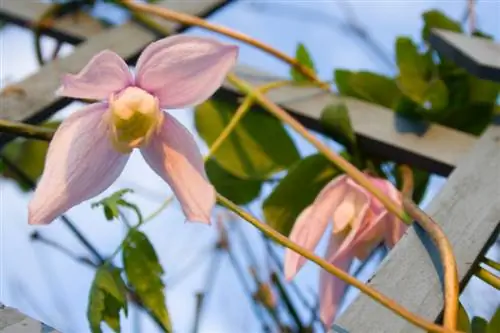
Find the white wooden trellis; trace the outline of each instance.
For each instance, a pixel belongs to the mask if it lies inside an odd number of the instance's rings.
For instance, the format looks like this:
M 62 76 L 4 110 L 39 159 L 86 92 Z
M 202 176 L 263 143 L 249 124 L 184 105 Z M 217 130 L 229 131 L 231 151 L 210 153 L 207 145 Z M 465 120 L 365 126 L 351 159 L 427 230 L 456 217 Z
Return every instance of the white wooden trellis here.
M 474 136 L 434 124 L 423 137 L 399 133 L 394 127 L 393 112 L 380 106 L 350 98 L 342 98 L 348 107 L 354 129 L 363 147 L 377 155 L 415 166 L 445 176 L 452 174 L 443 189 L 436 197 L 427 212 L 441 224 L 451 242 L 457 259 L 460 282 L 465 284 L 477 259 L 497 235 L 500 216 L 500 128 L 490 127 L 478 141 Z M 79 44 L 72 54 L 47 64 L 37 72 L 16 85 L 25 91 L 24 95 L 11 94 L 0 97 L 0 118 L 36 123 L 46 119 L 71 101 L 52 94 L 59 85 L 60 73 L 79 71 L 94 54 L 104 49 L 112 49 L 126 59 L 132 60 L 145 46 L 156 38 L 151 32 L 136 24 L 130 23 L 104 30 L 91 18 L 83 14 L 77 22 L 65 16 L 43 32 L 71 44 Z M 437 320 L 442 310 L 442 295 L 440 283 L 432 258 L 437 255 L 424 233 L 412 228 L 387 257 L 372 280 L 370 284 L 411 310 L 417 312 L 430 320 Z M 496 80 L 500 80 L 500 45 L 444 31 L 434 31 L 430 39 L 434 47 L 452 58 L 475 75 Z M 362 294 L 336 322 L 339 326 L 352 333 L 377 332 L 420 332 L 415 327 L 400 319 Z M 313 130 L 322 130 L 319 120 L 324 106 L 341 99 L 336 96 L 314 88 L 283 87 L 272 91 L 267 95 Z M 37 20 L 47 8 L 49 4 L 9 0 L 1 0 L 0 5 L 0 18 L 12 23 L 28 26 Z M 228 2 L 223 0 L 190 1 L 163 1 L 158 5 L 201 16 Z M 11 309 L 0 309 L 0 333 L 16 332 L 20 324 L 32 320 Z M 238 65 L 235 70 L 237 74 L 256 85 L 280 79 L 254 68 Z M 236 90 L 226 82 L 221 93 L 232 99 Z M 164 23 L 174 34 L 181 28 L 178 24 Z M 9 136 L 0 134 L 0 147 L 10 140 Z M 37 325 L 27 332 L 41 332 Z

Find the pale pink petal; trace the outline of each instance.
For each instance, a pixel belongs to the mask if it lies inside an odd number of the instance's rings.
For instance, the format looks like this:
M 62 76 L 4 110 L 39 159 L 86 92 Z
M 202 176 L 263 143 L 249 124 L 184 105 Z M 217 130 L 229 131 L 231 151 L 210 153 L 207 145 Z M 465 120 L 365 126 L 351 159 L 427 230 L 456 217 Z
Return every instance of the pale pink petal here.
M 164 117 L 160 130 L 152 136 L 151 141 L 145 147 L 141 148 L 141 152 L 147 162 L 155 172 L 169 184 L 179 201 L 188 220 L 210 224 L 210 217 L 212 209 L 215 204 L 215 191 L 213 187 L 207 179 L 204 167 L 203 159 L 193 137 L 186 128 L 173 117 L 166 113 L 163 113 Z
M 320 193 L 313 203 L 302 212 L 297 219 L 293 227 L 289 238 L 294 242 L 303 247 L 309 250 L 314 250 L 320 240 L 332 218 L 332 213 L 337 206 L 341 202 L 345 192 L 345 176 L 340 176 L 331 181 Z M 295 252 L 287 249 L 285 255 L 285 276 L 288 280 L 292 279 L 305 263 L 306 259 Z
M 320 271 L 320 318 L 326 327 L 330 328 L 333 323 L 336 316 L 347 287 L 346 283 L 324 270 Z M 340 257 L 338 256 L 333 260 L 330 259 L 335 256 L 342 240 L 338 237 L 333 236 L 331 239 L 325 256 L 328 261 L 335 266 L 347 273 L 352 262 L 353 258 L 352 254 L 348 253 Z
M 121 173 L 129 156 L 117 153 L 111 146 L 107 131 L 107 124 L 103 119 L 103 115 L 108 105 L 100 102 L 85 107 L 65 119 L 56 132 L 50 144 L 46 158 L 44 171 L 33 197 L 29 205 L 29 224 L 47 224 L 72 207 L 99 194 L 110 186 Z
M 85 67 L 77 75 L 68 74 L 63 77 L 62 85 L 58 91 L 58 95 L 75 98 L 102 100 L 108 99 L 110 95 L 116 93 L 133 84 L 133 78 L 129 70 L 127 65 L 120 56 L 113 52 L 108 50 L 104 50 L 93 57 Z
M 155 95 L 159 99 L 161 108 L 181 108 L 196 105 L 211 97 L 222 84 L 225 77 L 236 62 L 239 47 L 222 43 L 214 39 L 181 35 L 177 35 L 163 39 L 151 44 L 144 51 L 138 61 L 136 82 L 139 87 Z

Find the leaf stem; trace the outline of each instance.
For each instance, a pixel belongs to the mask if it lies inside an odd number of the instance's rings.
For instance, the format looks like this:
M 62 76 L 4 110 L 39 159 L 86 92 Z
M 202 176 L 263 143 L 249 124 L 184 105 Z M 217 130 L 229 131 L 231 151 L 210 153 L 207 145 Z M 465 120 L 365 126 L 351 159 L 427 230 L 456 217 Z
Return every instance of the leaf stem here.
M 486 257 L 484 257 L 482 261 L 482 263 L 500 272 L 500 263 L 497 262 L 493 260 Z
M 478 268 L 475 274 L 476 276 L 488 284 L 492 286 L 498 290 L 500 290 L 500 278 L 496 276 L 492 273 L 482 267 L 478 267 Z
M 50 141 L 55 131 L 52 129 L 40 126 L 36 126 L 24 123 L 11 121 L 4 119 L 0 119 L 0 131 L 5 133 L 14 134 L 17 136 L 31 139 L 35 139 L 45 141 Z
M 326 260 L 316 255 L 312 252 L 298 245 L 276 231 L 266 224 L 260 221 L 220 194 L 217 194 L 217 201 L 223 206 L 232 211 L 239 216 L 247 221 L 266 235 L 278 243 L 292 250 L 311 261 L 315 263 L 328 272 L 343 281 L 357 288 L 382 305 L 386 307 L 398 315 L 419 327 L 431 332 L 456 333 L 457 331 L 439 326 L 420 317 L 412 313 L 403 307 L 374 289 L 366 285 L 359 280 L 351 276 L 347 273 L 326 261 Z
M 411 216 L 416 217 L 417 222 L 431 237 L 438 248 L 444 272 L 444 299 L 445 303 L 444 308 L 444 326 L 451 329 L 456 329 L 458 317 L 459 297 L 459 290 L 458 271 L 456 262 L 451 245 L 445 234 L 438 224 L 429 216 L 423 211 L 411 200 L 413 192 L 413 173 L 410 167 L 402 164 L 400 171 L 403 181 L 403 205 L 406 210 Z
M 387 196 L 379 189 L 359 170 L 353 165 L 331 150 L 318 139 L 301 124 L 284 110 L 270 100 L 262 93 L 238 77 L 234 74 L 228 74 L 228 80 L 243 93 L 253 95 L 259 104 L 279 119 L 291 127 L 312 144 L 326 157 L 349 175 L 352 179 L 365 188 L 374 196 L 390 211 L 407 223 L 411 223 L 411 221 L 400 206 L 394 201 Z
M 298 62 L 295 58 L 291 57 L 267 44 L 259 41 L 247 35 L 219 25 L 208 22 L 201 18 L 191 15 L 174 11 L 167 8 L 154 6 L 149 4 L 141 3 L 129 0 L 123 0 L 122 4 L 130 10 L 147 13 L 186 25 L 202 27 L 203 28 L 232 38 L 238 40 L 255 47 L 287 63 L 324 90 L 330 90 L 329 84 L 320 81 L 312 70 Z

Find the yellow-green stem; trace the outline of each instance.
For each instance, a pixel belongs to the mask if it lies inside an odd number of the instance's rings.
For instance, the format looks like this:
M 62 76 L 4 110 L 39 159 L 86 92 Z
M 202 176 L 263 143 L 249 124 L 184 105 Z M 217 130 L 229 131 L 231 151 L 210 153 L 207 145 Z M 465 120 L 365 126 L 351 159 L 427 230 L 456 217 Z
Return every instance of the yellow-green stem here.
M 372 288 L 343 271 L 312 252 L 296 244 L 267 225 L 243 210 L 228 199 L 217 193 L 217 201 L 223 206 L 229 209 L 261 231 L 267 236 L 282 245 L 292 250 L 318 265 L 329 273 L 335 276 L 341 280 L 357 288 L 382 305 L 388 308 L 395 313 L 417 326 L 430 332 L 442 332 L 451 333 L 457 331 L 439 326 L 420 317 L 412 313 L 403 307 Z
M 253 95 L 259 104 L 285 123 L 291 127 L 312 144 L 326 157 L 349 175 L 352 179 L 365 188 L 373 195 L 383 203 L 386 208 L 407 223 L 411 223 L 411 221 L 405 213 L 401 206 L 392 200 L 379 189 L 357 168 L 330 149 L 319 140 L 308 130 L 301 124 L 284 110 L 268 99 L 267 97 L 247 83 L 233 74 L 228 74 L 228 80 L 241 91 L 246 94 Z
M 429 234 L 438 248 L 444 272 L 444 318 L 443 323 L 445 327 L 452 329 L 457 327 L 459 300 L 459 290 L 458 271 L 456 262 L 451 245 L 445 234 L 437 223 L 423 211 L 411 200 L 414 186 L 413 177 L 413 172 L 410 167 L 404 165 L 399 168 L 403 181 L 403 205 L 407 212 L 416 219 L 418 224 Z
M 198 17 L 187 14 L 174 11 L 164 7 L 158 7 L 153 5 L 142 3 L 138 3 L 131 0 L 125 0 L 121 3 L 130 10 L 137 12 L 142 12 L 161 17 L 165 19 L 181 23 L 185 25 L 196 26 L 224 35 L 251 45 L 287 63 L 298 70 L 302 74 L 321 88 L 330 91 L 329 84 L 320 81 L 312 70 L 298 62 L 295 58 L 291 57 L 284 53 L 274 48 L 247 35 L 219 25 L 208 22 L 205 20 Z
M 476 276 L 488 284 L 492 286 L 498 290 L 500 290 L 500 278 L 496 276 L 492 273 L 485 269 L 481 267 L 478 267 L 477 271 L 475 274 Z
M 482 263 L 500 272 L 500 263 L 497 262 L 488 258 L 484 257 L 482 261 Z

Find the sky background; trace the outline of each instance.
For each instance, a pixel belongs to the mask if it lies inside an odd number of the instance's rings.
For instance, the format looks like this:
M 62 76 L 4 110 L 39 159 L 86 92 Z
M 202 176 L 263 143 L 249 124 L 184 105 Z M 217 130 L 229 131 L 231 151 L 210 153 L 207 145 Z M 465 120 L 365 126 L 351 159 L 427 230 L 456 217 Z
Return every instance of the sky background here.
M 440 9 L 453 18 L 462 19 L 466 1 L 458 0 L 413 1 L 345 1 L 346 7 L 332 1 L 276 1 L 236 1 L 211 16 L 210 20 L 233 28 L 272 45 L 288 54 L 294 54 L 298 42 L 304 43 L 310 51 L 321 78 L 327 80 L 332 78 L 333 69 L 340 68 L 374 71 L 391 75 L 396 72 L 393 64 L 394 42 L 396 35 L 409 35 L 420 41 L 421 12 L 433 8 Z M 42 244 L 30 243 L 29 234 L 37 228 L 27 225 L 27 205 L 31 194 L 24 194 L 10 181 L 0 180 L 0 302 L 20 309 L 27 314 L 43 321 L 64 332 L 88 333 L 86 316 L 87 297 L 94 274 L 93 270 Z M 216 229 L 197 224 L 185 224 L 176 202 L 155 220 L 143 227 L 152 242 L 166 271 L 168 306 L 177 332 L 190 332 L 195 306 L 195 293 L 202 290 L 210 260 L 211 250 L 217 235 Z M 244 292 L 227 259 L 223 257 L 219 274 L 202 319 L 200 332 L 259 332 L 259 326 Z M 17 82 L 37 71 L 31 33 L 18 27 L 6 26 L 0 33 L 0 69 L 1 87 Z M 103 197 L 126 186 L 136 190 L 129 198 L 138 204 L 146 215 L 156 209 L 170 194 L 169 188 L 145 163 L 139 153 L 134 153 L 124 172 L 111 188 L 99 197 Z M 67 214 L 104 255 L 112 253 L 126 232 L 123 224 L 105 222 L 100 210 L 91 210 L 90 205 L 97 198 L 71 209 Z M 488 318 L 500 303 L 500 293 L 474 278 L 464 293 L 465 306 L 470 313 Z M 256 49 L 241 44 L 239 62 L 283 76 L 289 75 L 287 66 Z M 500 39 L 500 1 L 480 1 L 477 6 L 478 27 Z M 61 222 L 57 221 L 38 230 L 46 237 L 55 240 L 80 256 L 88 253 Z M 154 332 L 154 323 L 133 310 L 128 319 L 122 321 L 124 332 Z M 349 18 L 364 27 L 386 56 L 380 58 L 345 26 Z M 247 235 L 263 264 L 258 273 L 263 277 L 268 273 L 263 243 L 257 233 L 247 224 L 239 222 L 238 227 Z M 305 291 L 316 290 L 318 268 L 308 263 L 295 279 Z M 172 114 L 190 129 L 194 129 L 192 110 L 171 110 Z M 436 177 L 424 203 L 428 203 L 444 183 L 445 179 Z M 303 157 L 315 152 L 314 148 L 293 134 Z M 74 103 L 55 116 L 61 119 L 80 107 L 79 103 Z M 183 273 L 187 262 L 195 262 L 196 270 L 189 275 Z M 199 29 L 190 29 L 187 33 L 197 35 L 212 35 Z M 360 278 L 366 279 L 374 269 L 371 264 Z M 96 10 L 97 14 L 109 13 L 109 8 L 104 5 Z M 44 43 L 50 53 L 53 40 L 45 37 Z M 72 46 L 65 46 L 62 54 L 67 55 L 72 51 Z M 202 152 L 207 153 L 206 145 L 198 139 Z M 236 243 L 236 254 L 243 260 L 242 252 Z M 499 251 L 495 249 L 489 254 L 499 259 Z M 357 293 L 349 292 L 347 304 Z M 113 18 L 120 20 L 120 13 L 114 13 Z M 324 249 L 324 240 L 317 252 Z M 219 36 L 220 40 L 234 41 Z

